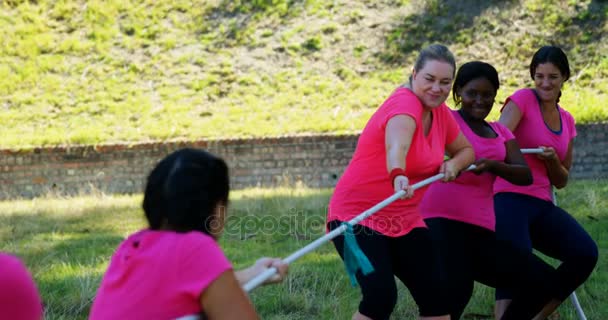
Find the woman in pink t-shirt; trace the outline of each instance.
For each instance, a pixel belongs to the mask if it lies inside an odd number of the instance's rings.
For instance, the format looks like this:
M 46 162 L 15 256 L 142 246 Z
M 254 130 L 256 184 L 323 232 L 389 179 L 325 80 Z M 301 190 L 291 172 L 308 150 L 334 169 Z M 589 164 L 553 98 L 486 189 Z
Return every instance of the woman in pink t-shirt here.
M 445 181 L 453 180 L 461 170 L 471 164 L 474 158 L 473 151 L 444 102 L 449 93 L 455 70 L 455 62 L 452 53 L 443 45 L 433 45 L 422 50 L 414 66 L 409 84 L 395 90 L 373 115 L 362 132 L 352 159 L 338 183 L 330 201 L 327 220 L 329 229 L 333 229 L 402 189 L 409 190 L 405 199 L 396 201 L 354 226 L 355 237 L 364 254 L 368 257 L 375 271 L 367 275 L 358 272 L 356 276 L 363 296 L 353 319 L 388 319 L 397 300 L 396 276 L 407 286 L 418 306 L 420 319 L 449 319 L 447 299 L 436 254 L 428 231 L 417 208 L 426 188 L 411 192 L 410 185 L 441 172 L 445 173 Z M 337 250 L 343 256 L 344 237 L 340 236 L 333 240 Z M 443 163 L 445 149 L 453 157 Z
M 35 284 L 30 274 L 25 266 L 17 257 L 4 253 L 0 253 L 0 318 L 4 319 L 27 320 L 41 320 L 43 317 L 43 306 L 42 301 Z
M 475 281 L 494 287 L 505 287 L 513 289 L 516 294 L 515 299 L 501 319 L 532 319 L 551 298 L 555 272 L 552 267 L 531 253 L 524 250 L 518 250 L 505 241 L 497 241 L 495 233 L 495 218 L 492 186 L 497 176 L 502 177 L 517 185 L 531 185 L 532 176 L 513 134 L 499 122 L 485 122 L 486 118 L 492 109 L 499 86 L 499 78 L 496 69 L 489 64 L 478 61 L 463 64 L 457 72 L 452 91 L 454 99 L 461 109 L 452 112 L 464 135 L 472 145 L 476 156 L 475 169 L 464 173 L 450 183 L 436 182 L 429 187 L 419 207 L 439 252 L 446 275 L 451 306 L 450 315 L 453 320 L 460 318 L 472 294 Z
M 143 202 L 143 208 L 150 228 L 132 234 L 118 247 L 102 280 L 90 313 L 90 319 L 174 319 L 189 315 L 202 314 L 208 319 L 257 319 L 256 312 L 240 286 L 270 267 L 276 267 L 280 273 L 268 282 L 280 281 L 286 273 L 288 267 L 278 259 L 262 258 L 254 266 L 234 273 L 232 267 L 216 242 L 223 229 L 229 190 L 229 179 L 227 166 L 223 160 L 202 150 L 182 149 L 171 154 L 158 163 L 148 177 Z
M 510 242 L 523 250 L 530 251 L 534 248 L 562 262 L 557 269 L 558 277 L 558 292 L 540 315 L 542 319 L 547 316 L 580 285 L 586 280 L 596 265 L 598 257 L 597 245 L 589 235 L 572 216 L 552 202 L 552 186 L 562 188 L 566 186 L 572 161 L 573 141 L 576 134 L 575 122 L 572 116 L 558 104 L 563 84 L 570 76 L 569 62 L 565 54 L 559 47 L 545 46 L 538 50 L 533 57 L 530 66 L 530 74 L 534 82 L 534 89 L 520 89 L 507 99 L 499 121 L 512 131 L 522 148 L 542 148 L 544 152 L 538 155 L 526 155 L 527 162 L 531 169 L 534 182 L 528 186 L 516 186 L 502 179 L 497 179 L 494 186 L 495 196 L 496 232 L 499 239 Z M 497 290 L 497 301 L 496 314 L 500 315 L 512 297 L 512 293 L 505 289 Z

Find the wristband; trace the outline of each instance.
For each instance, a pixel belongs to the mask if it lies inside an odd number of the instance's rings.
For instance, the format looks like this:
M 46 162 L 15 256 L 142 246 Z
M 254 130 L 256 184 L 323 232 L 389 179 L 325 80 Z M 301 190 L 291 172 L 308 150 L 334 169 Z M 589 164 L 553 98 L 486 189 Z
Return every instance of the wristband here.
M 394 181 L 397 176 L 406 176 L 406 173 L 404 169 L 400 168 L 394 168 L 390 171 L 389 175 L 391 183 L 394 185 Z

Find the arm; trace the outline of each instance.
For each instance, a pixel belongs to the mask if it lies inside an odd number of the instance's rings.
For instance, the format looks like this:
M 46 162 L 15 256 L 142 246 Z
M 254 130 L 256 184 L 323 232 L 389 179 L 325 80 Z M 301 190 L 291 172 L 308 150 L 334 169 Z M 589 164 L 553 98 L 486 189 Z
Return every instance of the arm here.
M 568 184 L 569 171 L 571 167 L 572 163 L 573 153 L 573 139 L 569 143 L 568 148 L 565 159 L 561 162 L 555 151 L 552 147 L 540 147 L 545 151 L 537 156 L 544 161 L 546 167 L 549 179 L 552 185 L 559 189 L 563 188 Z
M 405 172 L 406 166 L 406 157 L 410 147 L 416 127 L 415 121 L 411 116 L 403 115 L 397 115 L 388 120 L 385 132 L 385 139 L 386 161 L 387 171 L 389 174 L 395 169 L 401 169 Z M 409 186 L 409 179 L 404 175 L 399 175 L 392 181 L 395 191 L 403 190 Z M 408 190 L 407 197 L 413 196 L 413 192 Z
M 547 170 L 549 179 L 552 185 L 559 189 L 563 188 L 567 185 L 569 172 L 572 162 L 572 141 L 570 141 L 565 160 L 561 163 L 552 147 L 541 147 L 545 151 L 537 156 L 544 161 Z M 513 132 L 517 127 L 522 117 L 521 111 L 513 101 L 509 101 L 502 111 L 499 121 L 501 123 Z
M 522 114 L 519 108 L 513 101 L 509 101 L 504 107 L 499 118 L 499 122 L 504 125 L 512 132 L 516 129 L 522 117 Z
M 454 141 L 446 146 L 446 150 L 451 159 L 444 162 L 440 168 L 440 172 L 445 174 L 444 181 L 450 181 L 455 179 L 461 171 L 467 169 L 475 160 L 475 156 L 474 151 L 471 145 L 464 135 L 460 132 Z
M 385 142 L 387 167 L 387 171 L 390 173 L 393 168 L 401 168 L 405 170 L 406 166 L 406 158 L 416 127 L 416 123 L 412 117 L 404 115 L 398 115 L 391 118 L 388 122 L 385 131 Z
M 477 167 L 473 172 L 477 174 L 487 171 L 504 179 L 513 184 L 523 186 L 532 184 L 533 181 L 531 172 L 520 150 L 517 140 L 513 139 L 505 142 L 506 150 L 507 151 L 505 162 L 486 159 L 480 159 L 475 163 Z
M 280 282 L 284 279 L 288 271 L 288 265 L 278 258 L 265 258 L 258 259 L 255 264 L 249 267 L 235 272 L 235 276 L 240 285 L 243 285 L 251 280 L 266 270 L 273 267 L 277 269 L 278 273 L 274 275 L 263 283 L 268 284 Z
M 254 308 L 236 278 L 235 274 L 231 269 L 222 274 L 215 280 L 201 293 L 200 302 L 202 309 L 207 319 L 211 320 L 220 319 L 226 319 L 233 320 L 243 319 L 247 320 L 258 319 Z

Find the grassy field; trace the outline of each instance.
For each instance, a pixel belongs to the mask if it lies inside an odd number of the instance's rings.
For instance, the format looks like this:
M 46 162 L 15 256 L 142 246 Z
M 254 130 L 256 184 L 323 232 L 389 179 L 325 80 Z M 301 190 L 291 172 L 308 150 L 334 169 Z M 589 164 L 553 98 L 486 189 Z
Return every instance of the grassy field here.
M 562 103 L 581 122 L 606 121 L 608 117 L 604 104 L 608 97 L 608 21 L 608 2 L 599 0 L 565 1 L 528 0 L 516 1 L 430 0 L 418 1 L 396 0 L 240 0 L 152 1 L 108 0 L 12 0 L 0 2 L 0 119 L 3 129 L 0 148 L 29 148 L 33 146 L 178 139 L 261 136 L 326 132 L 359 132 L 371 114 L 396 86 L 404 82 L 416 53 L 421 47 L 434 42 L 445 43 L 454 51 L 460 64 L 475 58 L 494 63 L 500 73 L 503 85 L 498 100 L 503 101 L 515 88 L 530 85 L 527 67 L 533 52 L 542 45 L 550 43 L 564 47 L 571 60 L 573 76 L 565 87 Z
M 32 272 L 46 304 L 46 319 L 85 319 L 100 279 L 117 244 L 129 234 L 145 226 L 140 206 L 141 196 L 110 196 L 98 195 L 66 199 L 50 198 L 0 202 L 0 251 L 12 252 L 22 257 Z M 269 190 L 252 189 L 233 193 L 229 220 L 221 244 L 227 255 L 238 268 L 249 265 L 262 256 L 287 256 L 323 234 L 324 215 L 331 190 L 312 190 L 300 188 L 284 188 Z M 281 285 L 258 288 L 250 295 L 263 319 L 349 319 L 359 300 L 359 290 L 351 287 L 339 257 L 329 243 L 293 264 L 288 279 Z M 578 219 L 598 243 L 600 248 L 600 259 L 593 276 L 576 292 L 589 319 L 608 319 L 608 313 L 608 193 L 608 180 L 594 181 L 575 181 L 565 190 L 558 193 L 560 203 Z M 464 319 L 491 319 L 493 302 L 493 290 L 477 285 L 475 294 L 466 311 Z M 415 319 L 415 307 L 406 289 L 400 285 L 399 301 L 393 319 Z M 572 305 L 568 302 L 559 309 L 560 320 L 576 320 Z

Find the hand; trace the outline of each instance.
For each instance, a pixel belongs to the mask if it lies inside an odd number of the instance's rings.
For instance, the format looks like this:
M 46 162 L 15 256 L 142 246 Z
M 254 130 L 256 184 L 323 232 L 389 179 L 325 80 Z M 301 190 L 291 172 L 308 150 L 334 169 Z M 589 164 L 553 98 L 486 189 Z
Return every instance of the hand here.
M 452 160 L 444 161 L 440 168 L 440 173 L 444 173 L 444 178 L 442 179 L 444 182 L 448 182 L 453 180 L 456 179 L 459 174 L 459 171 L 455 165 Z
M 273 267 L 277 269 L 277 272 L 273 276 L 266 280 L 263 284 L 270 284 L 280 282 L 285 278 L 288 272 L 288 265 L 279 258 L 273 258 L 263 257 L 256 261 L 254 265 L 251 268 L 253 273 L 256 275 L 260 274 L 266 270 Z
M 483 173 L 484 172 L 489 171 L 496 165 L 496 161 L 488 159 L 482 158 L 481 158 L 475 162 L 475 169 L 469 170 L 470 171 L 478 175 Z
M 397 175 L 393 181 L 395 193 L 403 190 L 407 191 L 405 195 L 400 198 L 402 199 L 408 199 L 413 197 L 414 191 L 410 185 L 409 184 L 409 180 L 406 176 L 402 175 L 398 176 Z
M 541 150 L 542 148 L 542 153 L 537 154 L 537 157 L 542 160 L 544 161 L 548 161 L 557 160 L 557 155 L 555 149 L 552 147 L 548 147 L 540 146 Z

